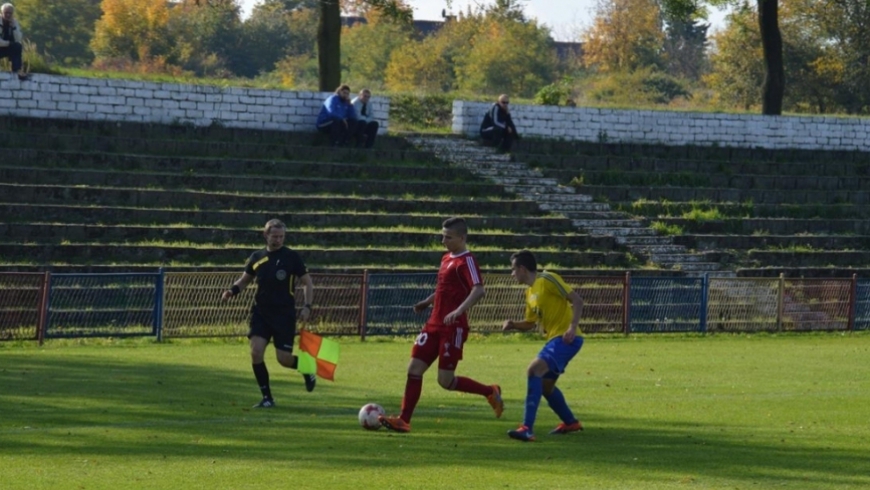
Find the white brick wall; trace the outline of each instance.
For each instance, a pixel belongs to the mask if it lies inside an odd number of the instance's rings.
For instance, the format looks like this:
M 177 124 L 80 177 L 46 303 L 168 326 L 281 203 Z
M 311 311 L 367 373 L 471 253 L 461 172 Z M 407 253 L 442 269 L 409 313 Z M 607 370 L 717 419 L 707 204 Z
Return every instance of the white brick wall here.
M 0 98 L 0 114 L 18 116 L 63 119 L 121 121 L 152 123 L 191 123 L 198 126 L 217 124 L 228 127 L 309 132 L 315 131 L 315 121 L 323 101 L 332 93 L 251 89 L 107 79 L 95 79 L 34 74 L 30 81 L 22 82 L 10 74 L 3 72 L 0 76 L 0 91 L 6 95 Z M 379 133 L 386 133 L 388 126 L 389 99 L 382 97 L 371 97 L 374 115 L 380 126 Z
M 644 143 L 676 145 L 718 146 L 779 149 L 810 149 L 870 151 L 870 118 L 815 116 L 808 117 L 790 116 L 777 116 L 606 109 L 519 105 L 511 104 L 511 111 L 514 122 L 520 135 L 596 142 L 605 137 L 608 142 Z M 453 133 L 477 136 L 483 115 L 492 104 L 456 100 L 453 105 Z

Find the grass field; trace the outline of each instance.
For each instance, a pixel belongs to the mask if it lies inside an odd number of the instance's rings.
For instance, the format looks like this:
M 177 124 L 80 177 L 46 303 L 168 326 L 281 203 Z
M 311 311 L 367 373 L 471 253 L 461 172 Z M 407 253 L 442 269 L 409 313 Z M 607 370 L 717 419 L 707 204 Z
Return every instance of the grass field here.
M 162 345 L 147 341 L 56 341 L 39 348 L 31 344 L 0 344 L 0 489 L 131 489 L 396 488 L 677 488 L 790 488 L 803 489 L 870 488 L 870 334 L 809 334 L 805 335 L 591 337 L 559 383 L 587 430 L 565 436 L 545 435 L 559 421 L 543 402 L 537 422 L 538 443 L 520 443 L 504 435 L 521 421 L 525 388 L 524 369 L 542 342 L 521 336 L 475 338 L 468 345 L 459 373 L 504 386 L 506 415 L 498 421 L 483 398 L 440 390 L 430 371 L 410 435 L 363 431 L 357 424 L 357 409 L 368 401 L 380 402 L 391 413 L 399 409 L 411 339 L 342 340 L 342 356 L 335 383 L 321 381 L 314 393 L 306 393 L 299 374 L 278 368 L 270 347 L 267 360 L 278 407 L 271 410 L 251 410 L 258 397 L 245 344 L 240 341 L 176 341 Z

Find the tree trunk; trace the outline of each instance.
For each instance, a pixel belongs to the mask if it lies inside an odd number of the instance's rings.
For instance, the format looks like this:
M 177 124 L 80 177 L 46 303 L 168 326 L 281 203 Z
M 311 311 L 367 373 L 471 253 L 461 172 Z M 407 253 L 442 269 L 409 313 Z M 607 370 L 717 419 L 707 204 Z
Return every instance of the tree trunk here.
M 319 71 L 319 90 L 326 92 L 332 92 L 341 84 L 340 47 L 341 25 L 341 12 L 338 0 L 320 0 L 320 15 L 317 36 Z
M 778 23 L 778 0 L 758 0 L 758 15 L 765 65 L 765 77 L 762 89 L 762 115 L 781 115 L 785 84 L 783 61 L 783 55 L 782 38 Z

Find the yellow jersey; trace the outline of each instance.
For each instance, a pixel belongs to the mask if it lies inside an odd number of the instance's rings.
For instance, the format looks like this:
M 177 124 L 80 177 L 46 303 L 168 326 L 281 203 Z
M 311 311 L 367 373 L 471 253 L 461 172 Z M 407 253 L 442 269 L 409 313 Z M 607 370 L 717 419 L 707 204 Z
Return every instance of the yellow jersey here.
M 543 330 L 547 340 L 563 335 L 569 327 L 573 316 L 572 304 L 566 298 L 573 290 L 558 274 L 545 271 L 538 273 L 534 282 L 526 291 L 526 300 L 525 321 L 537 323 Z M 578 327 L 577 335 L 582 335 Z

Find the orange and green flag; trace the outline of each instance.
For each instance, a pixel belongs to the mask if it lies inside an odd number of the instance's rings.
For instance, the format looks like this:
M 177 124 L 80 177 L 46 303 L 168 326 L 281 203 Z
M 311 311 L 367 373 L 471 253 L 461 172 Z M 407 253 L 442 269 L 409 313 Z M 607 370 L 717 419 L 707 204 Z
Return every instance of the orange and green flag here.
M 339 343 L 333 340 L 327 339 L 303 329 L 299 334 L 299 338 L 300 352 L 298 358 L 297 370 L 301 373 L 308 374 L 315 374 L 319 377 L 334 381 L 334 374 L 339 358 Z

